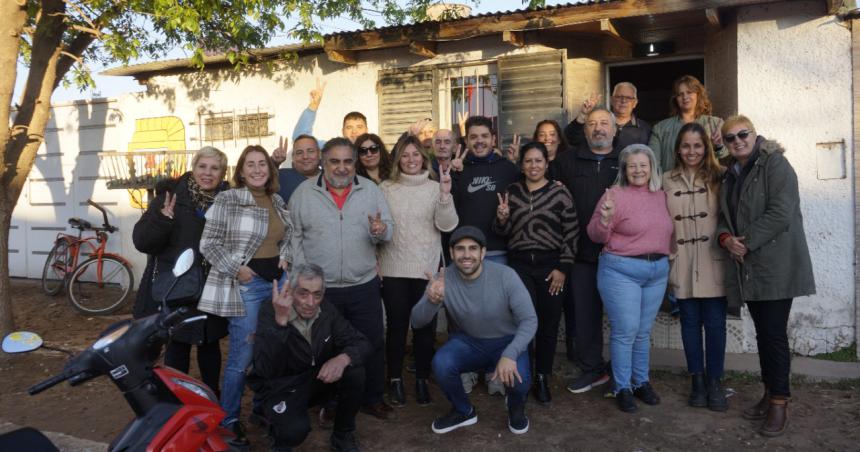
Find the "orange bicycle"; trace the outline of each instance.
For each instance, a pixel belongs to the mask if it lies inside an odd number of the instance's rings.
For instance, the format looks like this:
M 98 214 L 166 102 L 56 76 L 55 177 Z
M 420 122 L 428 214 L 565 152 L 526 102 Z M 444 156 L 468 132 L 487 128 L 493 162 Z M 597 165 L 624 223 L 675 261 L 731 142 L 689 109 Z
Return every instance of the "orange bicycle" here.
M 104 315 L 112 313 L 121 308 L 130 296 L 134 281 L 130 263 L 120 255 L 105 251 L 110 233 L 116 232 L 119 228 L 110 225 L 107 214 L 104 208 L 91 200 L 86 202 L 101 212 L 103 217 L 103 227 L 95 227 L 89 222 L 76 217 L 68 220 L 72 228 L 79 230 L 77 236 L 63 233 L 58 234 L 53 247 L 49 253 L 43 269 L 42 280 L 43 291 L 49 295 L 55 295 L 67 286 L 67 297 L 73 307 L 82 313 L 90 315 Z M 87 259 L 78 264 L 84 244 L 88 247 Z M 94 231 L 95 235 L 84 237 L 84 231 Z

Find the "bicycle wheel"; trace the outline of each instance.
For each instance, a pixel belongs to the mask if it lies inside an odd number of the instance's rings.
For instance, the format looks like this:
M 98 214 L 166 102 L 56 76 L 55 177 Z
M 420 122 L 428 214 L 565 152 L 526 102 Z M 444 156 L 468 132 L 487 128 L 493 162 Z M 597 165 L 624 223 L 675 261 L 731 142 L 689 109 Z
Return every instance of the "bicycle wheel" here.
M 130 295 L 132 290 L 134 280 L 132 271 L 124 262 L 112 257 L 105 257 L 100 260 L 94 257 L 87 260 L 78 266 L 70 278 L 68 290 L 68 298 L 74 308 L 85 314 L 92 315 L 107 315 L 121 308 Z M 98 273 L 100 261 L 101 263 L 101 278 Z
M 68 271 L 69 267 L 72 263 L 71 249 L 67 240 L 62 239 L 58 239 L 49 253 L 45 262 L 42 275 L 41 282 L 43 292 L 48 295 L 57 295 L 62 289 L 68 276 Z

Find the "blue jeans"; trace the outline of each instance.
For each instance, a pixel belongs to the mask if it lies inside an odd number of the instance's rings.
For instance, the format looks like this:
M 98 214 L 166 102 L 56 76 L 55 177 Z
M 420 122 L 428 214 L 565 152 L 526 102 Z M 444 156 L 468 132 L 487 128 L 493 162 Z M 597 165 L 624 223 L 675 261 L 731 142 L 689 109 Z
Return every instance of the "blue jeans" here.
M 272 283 L 255 275 L 251 281 L 240 286 L 240 292 L 245 308 L 245 316 L 228 318 L 229 346 L 222 385 L 221 405 L 227 415 L 221 424 L 227 425 L 238 420 L 240 415 L 242 396 L 245 384 L 246 371 L 251 362 L 253 355 L 254 337 L 256 330 L 259 312 L 262 303 L 271 301 Z M 278 285 L 286 284 L 286 272 Z
M 610 323 L 610 354 L 615 388 L 615 392 L 631 388 L 631 383 L 635 387 L 649 381 L 650 335 L 653 324 L 664 296 L 668 277 L 669 265 L 666 257 L 653 261 L 616 255 L 604 252 L 599 259 L 597 279 L 598 288 Z
M 726 338 L 726 316 L 727 302 L 725 296 L 715 298 L 701 298 L 679 299 L 681 331 L 683 344 L 688 367 L 688 372 L 692 374 L 706 374 L 710 378 L 723 378 Z M 705 340 L 704 345 L 701 332 L 704 328 Z
M 457 332 L 451 334 L 448 341 L 435 353 L 432 363 L 433 371 L 437 382 L 455 409 L 466 416 L 473 408 L 463 388 L 460 374 L 467 372 L 479 372 L 488 369 L 494 370 L 505 348 L 510 344 L 514 336 L 506 336 L 497 338 L 481 339 Z M 517 358 L 517 370 L 522 378 L 522 382 L 517 381 L 514 387 L 508 388 L 507 393 L 509 404 L 525 403 L 530 386 L 530 367 L 528 351 L 524 351 Z

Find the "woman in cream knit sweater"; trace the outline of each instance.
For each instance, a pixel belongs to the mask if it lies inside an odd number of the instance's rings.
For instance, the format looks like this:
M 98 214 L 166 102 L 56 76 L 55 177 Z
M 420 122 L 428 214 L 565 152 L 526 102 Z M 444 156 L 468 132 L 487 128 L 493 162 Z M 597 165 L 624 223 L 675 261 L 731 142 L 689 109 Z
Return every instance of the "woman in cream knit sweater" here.
M 441 254 L 441 232 L 450 232 L 457 226 L 458 220 L 451 194 L 451 179 L 448 172 L 442 172 L 439 183 L 431 179 L 431 159 L 415 136 L 405 136 L 395 146 L 393 166 L 390 178 L 380 185 L 396 225 L 392 240 L 382 246 L 379 253 L 380 271 L 383 278 L 382 294 L 387 318 L 386 357 L 392 404 L 399 407 L 405 404 L 402 371 L 411 310 L 423 294 L 427 284 L 427 274 L 434 274 L 438 268 Z M 435 318 L 430 324 L 413 332 L 413 347 L 416 360 L 416 401 L 420 404 L 430 403 L 427 379 L 430 375 L 436 324 Z

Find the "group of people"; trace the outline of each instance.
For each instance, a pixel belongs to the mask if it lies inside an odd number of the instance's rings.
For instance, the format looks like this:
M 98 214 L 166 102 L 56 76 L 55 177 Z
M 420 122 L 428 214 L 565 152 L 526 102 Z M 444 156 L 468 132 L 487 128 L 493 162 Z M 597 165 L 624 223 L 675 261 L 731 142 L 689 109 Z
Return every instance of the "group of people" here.
M 531 140 L 521 145 L 519 136 L 503 153 L 490 118 L 469 116 L 458 130 L 436 129 L 430 119 L 421 120 L 401 136 L 390 153 L 380 136 L 368 132 L 366 117 L 355 111 L 345 116 L 341 136 L 322 142 L 311 134 L 325 86 L 317 84 L 293 134 L 291 150 L 283 137 L 271 155 L 258 144 L 242 151 L 229 187 L 223 180 L 228 162 L 224 153 L 209 146 L 195 154 L 190 173 L 163 185 L 134 229 L 134 245 L 149 256 L 135 313 L 143 316 L 162 306 L 151 297 L 149 285 L 186 247 L 198 250 L 196 262 L 208 276 L 198 296 L 169 303 L 167 310 L 184 304 L 209 314 L 206 321 L 174 337 L 165 351 L 165 364 L 188 372 L 191 345 L 196 345 L 201 377 L 219 396 L 235 446 L 248 446 L 241 418 L 241 399 L 246 384 L 254 391 L 251 420 L 268 426 L 276 452 L 299 446 L 312 428 L 307 408 L 320 405 L 320 422 L 332 427 L 331 444 L 334 450 L 358 450 L 353 432 L 358 411 L 384 419 L 407 400 L 402 370 L 414 364 L 416 403 L 431 404 L 430 377 L 450 401 L 452 409 L 432 422 L 432 431 L 442 434 L 478 422 L 468 395 L 483 372 L 490 391 L 505 394 L 509 431 L 520 435 L 530 428 L 524 408 L 530 391 L 541 405 L 551 404 L 550 386 L 562 315 L 565 321 L 567 355 L 582 372 L 565 387 L 578 394 L 611 381 L 619 410 L 637 412 L 637 400 L 652 406 L 661 402 L 649 378 L 650 330 L 666 295 L 678 299 L 684 348 L 691 380 L 689 405 L 723 412 L 729 407 L 722 386 L 727 308 L 746 304 L 755 325 L 765 395 L 743 415 L 763 422 L 758 431 L 771 437 L 784 432 L 788 419 L 790 357 L 786 327 L 793 298 L 815 292 L 800 208 L 797 178 L 779 143 L 763 138 L 747 117 L 714 118 L 703 84 L 689 75 L 673 83 L 672 117 L 651 126 L 635 116 L 637 88 L 626 81 L 615 86 L 607 109 L 586 98 L 578 116 L 563 129 L 553 119 L 538 122 Z M 448 340 L 436 350 L 437 318 L 442 307 L 448 323 Z M 610 362 L 603 359 L 603 312 L 610 323 Z M 229 347 L 221 381 L 220 339 L 229 335 Z M 407 357 L 407 339 L 411 327 L 414 363 Z M 290 156 L 291 167 L 278 169 Z

